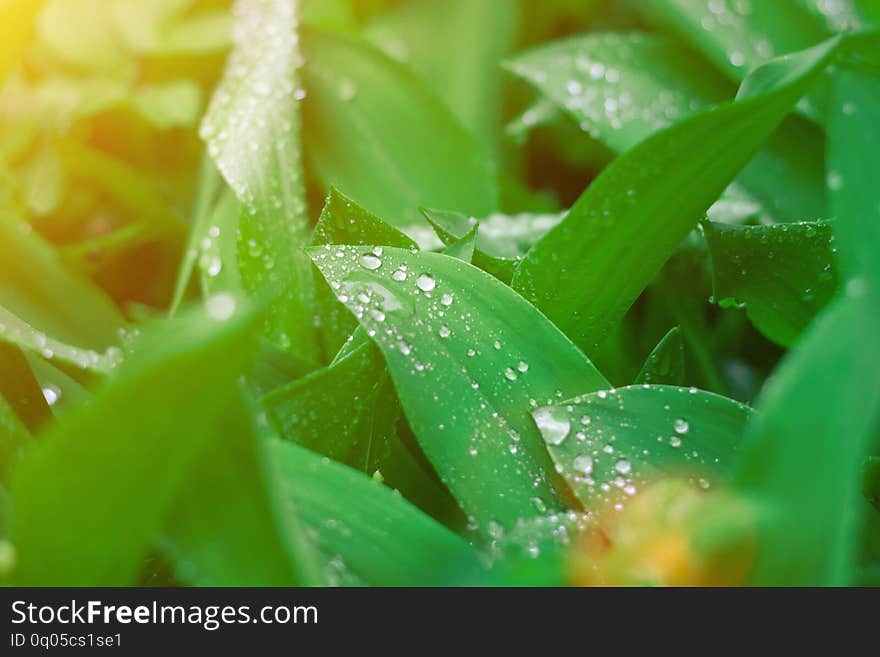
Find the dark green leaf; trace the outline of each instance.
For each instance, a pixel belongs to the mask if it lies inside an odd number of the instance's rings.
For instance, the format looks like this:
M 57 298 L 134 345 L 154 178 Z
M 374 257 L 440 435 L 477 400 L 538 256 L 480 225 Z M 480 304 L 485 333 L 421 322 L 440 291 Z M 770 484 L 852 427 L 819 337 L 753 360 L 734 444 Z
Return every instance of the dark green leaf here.
M 654 384 L 683 385 L 685 377 L 684 342 L 679 327 L 673 327 L 661 340 L 648 356 L 634 382 L 646 384 Z
M 18 418 L 31 433 L 37 433 L 41 428 L 51 417 L 51 413 L 42 389 L 37 382 L 26 358 L 19 349 L 14 346 L 0 342 L 0 398 L 4 398 Z
M 769 226 L 733 226 L 706 222 L 703 226 L 712 255 L 713 266 L 714 298 L 723 308 L 744 304 L 750 319 L 763 334 L 783 346 L 791 346 L 834 295 L 838 284 L 831 223 L 824 222 L 784 224 Z

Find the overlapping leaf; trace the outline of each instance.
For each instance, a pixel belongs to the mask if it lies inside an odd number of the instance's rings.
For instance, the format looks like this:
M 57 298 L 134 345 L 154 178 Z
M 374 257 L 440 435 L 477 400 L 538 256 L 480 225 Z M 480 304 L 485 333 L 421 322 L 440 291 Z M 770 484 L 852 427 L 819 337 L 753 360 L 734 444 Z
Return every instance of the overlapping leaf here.
M 212 435 L 222 431 L 222 408 L 237 391 L 236 378 L 247 359 L 252 314 L 236 310 L 234 298 L 223 295 L 208 303 L 208 315 L 188 315 L 162 331 L 150 332 L 108 386 L 91 403 L 67 414 L 36 443 L 16 469 L 9 489 L 13 512 L 11 538 L 19 557 L 12 581 L 24 585 L 121 585 L 133 583 L 140 560 L 157 537 L 171 502 Z M 195 395 L 185 373 L 199 371 L 204 378 Z
M 804 223 L 767 226 L 735 226 L 707 223 L 703 226 L 713 257 L 714 298 L 723 308 L 743 303 L 750 319 L 766 336 L 784 346 L 792 345 L 817 314 L 825 307 L 837 289 L 837 266 L 831 224 L 824 222 Z
M 561 508 L 564 503 L 553 479 L 553 469 L 539 435 L 528 414 L 529 407 L 606 385 L 588 359 L 537 311 L 500 282 L 472 266 L 448 256 L 386 248 L 328 246 L 311 250 L 314 262 L 342 300 L 382 350 L 406 415 L 425 453 L 460 504 L 484 534 L 512 525 L 517 519 L 550 508 Z
M 270 308 L 267 328 L 269 337 L 284 348 L 293 348 L 306 359 L 317 360 L 317 342 L 312 321 L 314 303 L 309 263 L 302 250 L 309 241 L 300 142 L 299 100 L 302 96 L 298 76 L 301 59 L 298 47 L 297 0 L 239 0 L 236 4 L 235 48 L 229 60 L 224 78 L 217 89 L 202 124 L 201 133 L 218 168 L 246 209 L 239 222 L 237 235 L 222 235 L 224 241 L 237 237 L 239 267 L 245 287 L 262 298 L 277 297 Z
M 619 502 L 635 494 L 641 486 L 664 474 L 689 473 L 701 487 L 708 488 L 712 479 L 725 479 L 732 470 L 736 451 L 749 415 L 749 408 L 726 398 L 694 389 L 645 384 L 617 389 L 603 390 L 533 411 L 533 416 L 560 471 L 588 509 L 603 503 Z
M 304 37 L 304 51 L 307 63 L 304 74 L 308 94 L 304 109 L 307 126 L 305 136 L 308 152 L 316 174 L 327 187 L 336 187 L 363 206 L 416 238 L 423 237 L 429 229 L 417 209 L 422 206 L 445 208 L 484 217 L 495 210 L 497 192 L 494 174 L 487 156 L 476 140 L 466 132 L 425 84 L 403 66 L 372 47 L 341 36 L 310 30 Z
M 794 56 L 778 60 L 757 71 L 766 80 L 774 79 L 775 85 L 766 85 L 747 98 L 698 114 L 650 137 L 609 166 L 574 205 L 565 220 L 536 245 L 519 266 L 513 285 L 582 346 L 591 350 L 623 314 L 713 202 L 825 68 L 839 43 L 833 40 Z

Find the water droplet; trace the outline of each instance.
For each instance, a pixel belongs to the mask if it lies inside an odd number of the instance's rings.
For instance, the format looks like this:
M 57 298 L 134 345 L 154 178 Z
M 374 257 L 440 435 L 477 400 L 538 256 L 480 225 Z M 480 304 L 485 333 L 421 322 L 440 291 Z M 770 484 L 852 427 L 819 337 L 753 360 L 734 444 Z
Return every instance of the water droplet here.
M 439 329 L 438 333 L 441 338 L 446 338 L 450 336 L 451 334 L 451 330 L 448 326 L 444 325 L 442 325 Z
M 396 269 L 392 274 L 392 278 L 394 281 L 401 282 L 405 281 L 407 277 L 407 272 L 403 269 Z
M 689 430 L 689 424 L 684 418 L 678 418 L 674 420 L 673 426 L 676 433 L 682 435 L 686 434 Z
M 511 381 L 517 380 L 517 374 L 511 367 L 507 367 L 504 372 L 505 378 Z
M 827 177 L 827 185 L 830 190 L 834 191 L 838 191 L 842 188 L 844 183 L 842 175 L 837 171 L 832 170 L 828 172 Z
M 381 259 L 372 253 L 368 253 L 361 256 L 360 260 L 361 264 L 365 269 L 373 271 L 379 269 L 382 265 Z
M 428 274 L 422 274 L 417 278 L 416 283 L 417 287 L 424 292 L 429 292 L 433 290 L 436 286 L 436 280 Z
M 209 316 L 216 321 L 222 322 L 231 318 L 234 314 L 236 310 L 236 301 L 233 295 L 226 293 L 221 293 L 211 296 L 206 302 L 206 309 Z
M 591 456 L 583 454 L 578 456 L 573 460 L 572 465 L 573 469 L 585 475 L 591 474 L 593 469 L 593 460 Z
M 554 415 L 553 409 L 547 408 L 542 408 L 534 412 L 533 416 L 538 427 L 545 441 L 550 445 L 557 446 L 562 444 L 571 432 L 571 424 L 567 417 L 559 417 Z
M 524 373 L 528 371 L 529 367 L 527 363 L 523 361 L 519 361 L 517 368 L 519 372 Z
M 681 438 L 677 436 L 672 436 L 669 440 L 671 446 L 676 448 L 681 446 L 682 442 Z
M 53 406 L 60 400 L 62 393 L 61 389 L 51 383 L 42 389 L 43 395 L 48 405 Z
M 448 307 L 452 305 L 454 299 L 453 295 L 448 293 L 444 293 L 441 297 L 440 301 L 442 305 Z
M 623 475 L 631 474 L 632 468 L 630 461 L 623 459 L 617 461 L 614 467 L 615 471 Z
M 738 51 L 732 51 L 729 56 L 729 60 L 732 65 L 736 67 L 742 67 L 745 63 L 745 56 L 742 52 Z

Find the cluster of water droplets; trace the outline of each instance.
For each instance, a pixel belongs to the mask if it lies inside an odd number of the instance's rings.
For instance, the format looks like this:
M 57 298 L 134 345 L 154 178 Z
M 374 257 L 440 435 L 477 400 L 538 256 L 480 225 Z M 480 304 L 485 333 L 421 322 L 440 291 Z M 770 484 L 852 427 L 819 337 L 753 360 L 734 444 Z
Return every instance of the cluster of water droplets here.
M 487 490 L 483 495 L 524 496 L 538 500 L 544 508 L 553 496 L 546 470 L 538 466 L 531 451 L 522 441 L 522 430 L 535 431 L 526 413 L 514 420 L 498 410 L 513 396 L 522 396 L 532 367 L 521 355 L 514 352 L 481 321 L 475 321 L 473 308 L 462 300 L 461 290 L 449 284 L 430 264 L 434 254 L 416 257 L 407 250 L 377 247 L 326 246 L 312 251 L 313 260 L 339 299 L 357 317 L 369 336 L 380 344 L 392 366 L 401 362 L 411 375 L 422 379 L 435 411 L 426 411 L 436 424 L 424 429 L 437 432 L 460 446 L 462 460 L 454 467 L 445 468 L 440 478 L 454 489 L 458 485 Z M 521 482 L 510 490 L 497 491 L 494 481 Z M 477 529 L 485 535 L 490 529 L 484 517 L 482 526 L 474 520 Z M 459 403 L 464 390 L 472 400 L 467 404 Z M 445 265 L 455 267 L 459 262 L 450 258 Z M 486 473 L 488 468 L 494 468 L 494 475 Z
M 548 92 L 580 120 L 580 127 L 596 139 L 610 142 L 616 147 L 623 148 L 705 106 L 702 100 L 673 86 L 664 87 L 653 93 L 635 96 L 640 90 L 657 83 L 641 67 L 644 55 L 640 51 L 648 44 L 653 45 L 653 37 L 634 34 L 599 34 L 556 48 L 548 48 L 537 54 L 533 60 L 526 59 L 513 66 L 517 72 Z M 625 129 L 634 136 L 622 140 L 612 133 Z
M 110 346 L 104 352 L 72 346 L 52 338 L 0 306 L 0 334 L 13 343 L 48 360 L 57 360 L 71 364 L 83 369 L 106 373 L 118 366 L 123 359 L 123 350 L 117 346 Z
M 224 79 L 216 89 L 200 129 L 200 134 L 218 168 L 254 220 L 242 223 L 238 240 L 240 253 L 246 256 L 242 274 L 258 283 L 274 282 L 292 272 L 276 272 L 272 244 L 299 236 L 306 226 L 303 184 L 299 163 L 299 116 L 295 105 L 306 96 L 300 85 L 297 72 L 303 61 L 298 46 L 298 20 L 294 3 L 278 0 L 239 0 L 235 5 L 235 47 L 228 59 Z M 213 227 L 200 246 L 200 268 L 209 276 L 217 276 L 223 267 L 216 244 L 220 229 Z M 279 175 L 263 175 L 266 170 L 277 171 Z
M 705 8 L 700 17 L 700 27 L 707 32 L 714 33 L 717 40 L 727 44 L 726 59 L 729 65 L 737 69 L 749 70 L 773 58 L 776 54 L 773 44 L 767 36 L 759 32 L 760 24 L 750 19 L 753 9 L 753 0 L 706 0 Z
M 677 454 L 676 461 L 693 463 L 698 466 L 706 465 L 698 450 L 688 446 L 688 435 L 693 427 L 686 417 L 670 415 L 668 431 L 656 437 L 656 448 L 643 435 L 634 441 L 629 435 L 645 433 L 636 419 L 626 414 L 625 395 L 613 388 L 583 396 L 562 404 L 538 408 L 533 413 L 533 417 L 556 464 L 557 470 L 574 488 L 582 499 L 591 503 L 612 504 L 621 511 L 626 499 L 636 494 L 645 481 L 656 473 L 654 463 L 657 457 L 667 461 L 669 456 L 655 450 L 671 450 Z M 670 387 L 645 384 L 639 387 L 646 391 L 661 391 Z M 697 388 L 677 389 L 679 394 L 696 395 Z M 700 477 L 694 480 L 703 488 L 709 487 L 708 480 Z M 672 413 L 672 406 L 666 403 L 662 408 L 668 415 Z

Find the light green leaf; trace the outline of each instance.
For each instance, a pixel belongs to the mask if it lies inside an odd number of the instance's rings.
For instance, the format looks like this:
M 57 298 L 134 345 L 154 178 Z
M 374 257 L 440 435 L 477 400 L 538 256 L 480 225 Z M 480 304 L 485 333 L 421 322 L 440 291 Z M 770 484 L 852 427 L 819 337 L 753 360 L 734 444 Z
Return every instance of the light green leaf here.
M 824 0 L 796 0 L 798 4 L 809 12 L 820 17 L 824 22 L 827 30 L 835 32 L 845 32 L 866 28 L 871 24 L 865 12 L 861 11 L 858 5 L 860 0 L 835 0 L 831 2 Z
M 0 217 L 0 240 L 5 254 L 0 260 L 0 339 L 43 357 L 102 373 L 110 371 L 117 363 L 121 354 L 117 346 L 124 320 L 110 299 L 94 285 L 68 270 L 58 257 L 57 252 L 25 223 L 12 217 Z
M 19 585 L 124 585 L 134 583 L 141 559 L 157 537 L 174 498 L 211 437 L 224 434 L 223 410 L 237 394 L 236 378 L 247 362 L 254 315 L 237 309 L 233 297 L 221 296 L 208 303 L 208 315 L 190 315 L 145 332 L 124 366 L 90 403 L 66 414 L 43 435 L 17 467 L 9 489 L 13 512 L 11 538 L 19 558 L 12 580 Z M 201 383 L 194 388 L 189 375 L 199 371 Z
M 662 474 L 690 474 L 700 487 L 707 488 L 713 478 L 726 478 L 732 471 L 735 453 L 749 415 L 749 408 L 724 397 L 694 389 L 648 384 L 594 392 L 557 405 L 537 409 L 532 413 L 558 468 L 587 508 L 610 502 L 620 502 L 635 494 L 639 488 Z
M 877 184 L 876 175 L 880 162 L 880 75 L 840 66 L 835 72 L 833 78 L 833 97 L 828 126 L 828 172 L 827 179 L 832 216 L 836 218 L 834 230 L 840 252 L 841 267 L 847 277 L 865 276 L 876 285 L 880 285 L 880 192 Z
M 542 510 L 565 508 L 549 458 L 528 412 L 530 407 L 608 385 L 585 356 L 529 304 L 497 280 L 466 263 L 444 255 L 385 248 L 377 254 L 368 247 L 327 247 L 310 250 L 314 263 L 383 352 L 405 413 L 423 450 L 461 506 L 485 536 Z
M 237 0 L 235 47 L 229 59 L 224 77 L 215 92 L 201 128 L 201 133 L 218 168 L 245 208 L 240 218 L 237 237 L 239 266 L 244 286 L 259 298 L 275 298 L 268 312 L 267 331 L 269 338 L 285 348 L 294 347 L 305 358 L 318 361 L 318 346 L 312 319 L 314 305 L 311 269 L 302 249 L 308 242 L 308 225 L 301 157 L 299 103 L 301 96 L 298 75 L 301 58 L 298 48 L 297 0 Z
M 648 356 L 634 382 L 646 384 L 654 384 L 683 385 L 685 377 L 684 342 L 679 327 L 673 327 L 661 340 Z
M 763 334 L 783 346 L 791 346 L 833 296 L 838 286 L 835 250 L 833 246 L 832 225 L 826 222 L 783 224 L 768 226 L 733 226 L 706 222 L 702 225 L 713 257 L 714 300 L 724 308 L 743 304 L 750 319 Z
M 751 71 L 777 56 L 811 47 L 828 36 L 821 21 L 792 2 L 756 2 L 749 0 L 647 0 L 639 4 L 639 8 L 649 20 L 673 31 L 701 51 L 719 68 L 735 80 L 742 80 Z
M 512 284 L 580 345 L 591 350 L 621 317 L 692 228 L 793 106 L 823 71 L 835 51 L 839 41 L 832 40 L 817 47 L 767 65 L 779 73 L 779 86 L 762 94 L 720 106 L 691 117 L 653 135 L 613 162 L 586 190 L 560 225 L 548 233 L 520 264 Z
M 690 49 L 663 36 L 612 32 L 591 34 L 553 42 L 519 56 L 510 62 L 509 67 L 568 113 L 581 128 L 620 155 L 654 133 L 701 110 L 717 105 L 732 97 L 734 88 Z M 731 218 L 739 221 L 757 214 L 778 221 L 790 221 L 824 215 L 825 202 L 821 187 L 822 138 L 818 130 L 801 122 L 788 121 L 768 142 L 709 212 L 717 215 L 737 209 Z
M 370 46 L 345 37 L 311 30 L 302 36 L 306 63 L 304 74 L 308 95 L 304 108 L 306 146 L 316 174 L 327 188 L 336 187 L 370 211 L 416 237 L 413 227 L 427 227 L 417 208 L 422 206 L 439 207 L 481 216 L 494 212 L 497 201 L 496 181 L 487 157 L 477 141 L 466 132 L 425 84 L 404 67 Z
M 147 84 L 136 87 L 129 100 L 133 109 L 153 125 L 160 129 L 166 129 L 174 127 L 190 127 L 195 125 L 200 116 L 202 101 L 202 90 L 195 81 L 182 79 L 160 84 Z
M 876 365 L 880 360 L 880 305 L 871 290 L 858 286 L 827 309 L 802 339 L 798 347 L 783 362 L 759 400 L 758 410 L 748 429 L 737 470 L 737 481 L 767 509 L 761 523 L 752 582 L 759 585 L 834 586 L 850 583 L 856 551 L 856 533 L 863 503 L 860 487 L 861 470 L 880 421 L 880 373 Z

